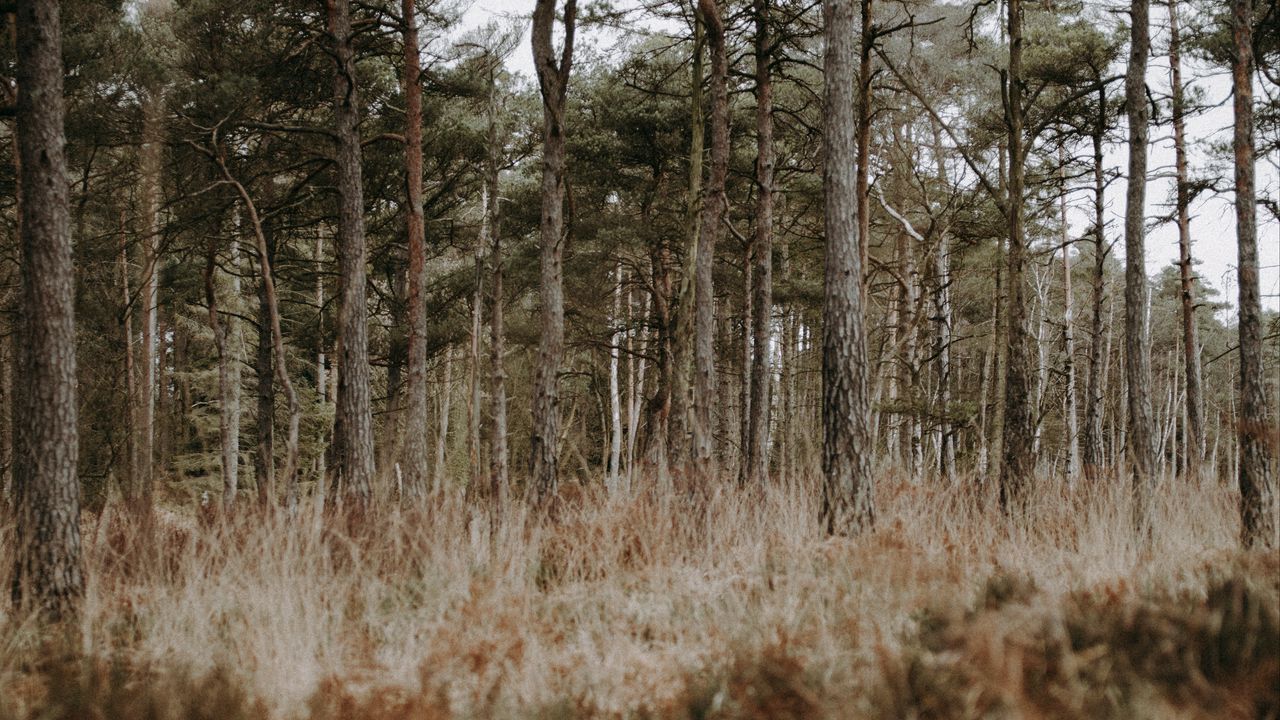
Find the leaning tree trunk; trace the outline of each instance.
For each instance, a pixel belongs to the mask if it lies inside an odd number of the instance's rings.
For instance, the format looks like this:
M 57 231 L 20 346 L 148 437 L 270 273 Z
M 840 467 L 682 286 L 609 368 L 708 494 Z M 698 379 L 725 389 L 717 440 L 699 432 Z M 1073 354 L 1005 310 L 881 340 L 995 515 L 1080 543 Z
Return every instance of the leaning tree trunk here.
M 859 248 L 855 164 L 856 159 L 855 34 L 855 8 L 853 0 L 824 0 L 825 69 L 824 110 L 824 220 L 826 232 L 822 349 L 822 464 L 824 479 L 821 519 L 827 533 L 856 533 L 874 523 L 870 447 L 867 430 L 868 407 L 866 342 L 862 300 L 862 262 Z
M 1023 21 L 1021 0 L 1008 0 L 1009 67 L 1007 84 L 1009 99 L 1007 104 L 1009 176 L 1006 205 L 1008 226 L 1006 342 L 1007 346 L 1003 403 L 1004 407 L 1000 494 L 1001 506 L 1008 512 L 1022 510 L 1035 467 L 1034 444 L 1030 401 L 1031 391 L 1028 374 L 1028 338 L 1026 296 L 1027 276 L 1024 219 L 1025 152 L 1024 148 L 1022 74 Z
M 711 146 L 709 175 L 702 206 L 695 273 L 695 363 L 693 433 L 693 457 L 696 474 L 700 483 L 707 483 L 715 474 L 715 448 L 712 410 L 716 402 L 716 382 L 714 348 L 715 314 L 713 278 L 714 254 L 719 235 L 724 206 L 729 146 L 728 129 L 727 54 L 725 29 L 717 0 L 697 0 L 705 28 L 711 60 L 710 82 L 711 100 L 710 126 Z
M 75 334 L 75 284 L 65 157 L 63 71 L 58 3 L 54 0 L 31 0 L 19 3 L 16 15 L 18 100 L 17 117 L 21 171 L 19 179 L 21 296 L 15 359 L 18 379 L 14 409 L 16 548 L 12 593 L 17 606 L 37 608 L 51 620 L 75 615 L 84 586 L 80 546 Z
M 1260 289 L 1259 285 L 1254 167 L 1255 163 L 1252 77 L 1254 70 L 1252 23 L 1253 0 L 1232 0 L 1232 31 L 1234 44 L 1233 85 L 1234 126 L 1233 136 L 1238 254 L 1240 378 L 1240 454 L 1239 479 L 1243 540 L 1249 546 L 1266 544 L 1272 533 L 1268 493 L 1271 456 L 1262 354 Z
M 1149 291 L 1145 269 L 1145 201 L 1149 113 L 1145 80 L 1150 46 L 1148 13 L 1150 0 L 1131 0 L 1131 42 L 1126 81 L 1126 106 L 1129 128 L 1129 157 L 1124 234 L 1126 250 L 1125 293 L 1125 373 L 1128 385 L 1128 419 L 1127 440 L 1128 456 L 1133 485 L 1134 519 L 1139 530 L 1144 532 L 1148 521 L 1147 508 L 1155 466 L 1151 397 L 1150 332 L 1147 310 Z
M 762 484 L 767 480 L 769 467 L 768 438 L 771 422 L 772 397 L 771 357 L 772 351 L 772 285 L 774 157 L 771 63 L 772 59 L 772 37 L 769 31 L 771 0 L 755 0 L 756 26 L 755 46 L 757 151 L 756 170 L 757 193 L 755 255 L 752 343 L 754 349 L 750 377 L 750 413 L 744 478 L 754 484 Z
M 542 207 L 540 223 L 541 260 L 540 285 L 540 337 L 532 403 L 533 415 L 531 434 L 531 480 L 535 501 L 545 505 L 558 491 L 559 373 L 564 351 L 564 314 L 562 276 L 562 258 L 565 239 L 563 211 L 565 187 L 565 121 L 567 88 L 572 64 L 577 0 L 566 0 L 563 17 L 564 35 L 562 51 L 557 61 L 552 45 L 552 31 L 555 20 L 556 0 L 537 0 L 533 15 L 532 48 L 543 104 L 543 154 L 541 192 Z
M 1169 58 L 1171 70 L 1172 109 L 1175 155 L 1177 221 L 1179 240 L 1179 268 L 1180 272 L 1186 400 L 1186 425 L 1188 441 L 1185 445 L 1186 477 L 1198 478 L 1204 458 L 1206 439 L 1203 416 L 1204 410 L 1201 387 L 1202 377 L 1196 316 L 1195 277 L 1192 261 L 1190 227 L 1190 193 L 1185 135 L 1185 106 L 1180 57 L 1181 43 L 1177 0 L 1169 0 L 1170 39 Z
M 336 482 L 342 495 L 361 507 L 371 499 L 375 465 L 368 351 L 366 284 L 366 247 L 361 159 L 361 143 L 358 129 L 359 113 L 349 0 L 327 0 L 328 22 L 336 63 L 334 81 L 334 106 L 339 212 L 338 236 L 339 294 L 338 342 L 339 372 L 335 414 L 335 464 Z
M 429 401 L 427 382 L 428 360 L 426 337 L 428 330 L 425 290 L 427 284 L 422 167 L 422 89 L 420 78 L 419 34 L 414 0 L 402 0 L 403 47 L 402 87 L 405 99 L 406 232 L 408 237 L 409 266 L 408 315 L 409 332 L 408 353 L 407 411 L 400 460 L 404 486 L 410 496 L 418 497 L 426 491 L 430 470 L 430 454 L 427 428 Z

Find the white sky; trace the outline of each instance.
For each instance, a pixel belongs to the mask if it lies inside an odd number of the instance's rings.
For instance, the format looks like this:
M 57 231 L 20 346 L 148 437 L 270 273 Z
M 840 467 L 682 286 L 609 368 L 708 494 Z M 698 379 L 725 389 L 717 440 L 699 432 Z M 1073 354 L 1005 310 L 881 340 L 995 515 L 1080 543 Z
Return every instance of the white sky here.
M 1234 198 L 1229 192 L 1219 195 L 1206 195 L 1192 205 L 1193 256 L 1200 262 L 1199 269 L 1202 280 L 1220 291 L 1220 299 L 1234 306 L 1237 300 Z M 1229 76 L 1224 68 L 1212 75 L 1184 57 L 1183 80 L 1204 89 L 1206 103 L 1217 107 L 1188 120 L 1189 157 L 1192 177 L 1204 174 L 1211 163 L 1210 149 L 1214 143 L 1230 146 L 1232 118 Z M 1147 218 L 1169 214 L 1173 187 L 1173 164 L 1172 129 L 1166 126 L 1152 128 L 1147 195 Z M 1260 274 L 1264 308 L 1280 309 L 1280 225 L 1260 208 L 1258 230 Z M 477 0 L 464 14 L 462 26 L 467 29 L 495 19 L 530 16 L 534 0 Z M 1166 52 L 1168 39 L 1164 11 L 1157 7 L 1152 17 L 1152 38 L 1155 55 L 1150 62 L 1148 81 L 1154 93 L 1163 96 L 1168 93 L 1169 73 Z M 1151 231 L 1147 237 L 1147 274 L 1154 275 L 1178 258 L 1177 228 L 1171 222 Z M 1274 155 L 1257 158 L 1256 182 L 1259 197 L 1269 197 L 1280 203 L 1280 157 Z M 1124 203 L 1124 181 L 1117 181 L 1108 186 L 1108 233 L 1116 239 L 1122 234 Z M 1091 219 L 1091 193 L 1076 192 L 1071 199 L 1073 236 L 1079 237 Z M 508 60 L 508 69 L 533 77 L 533 64 L 527 30 L 519 47 Z M 1126 145 L 1111 146 L 1106 162 L 1120 174 L 1128 166 Z M 614 40 L 603 39 L 598 31 L 579 32 L 580 48 L 594 41 L 605 47 Z M 1122 240 L 1113 251 L 1123 258 Z M 1225 165 L 1223 169 L 1230 181 L 1230 165 Z M 625 5 L 635 4 L 633 0 L 622 0 Z

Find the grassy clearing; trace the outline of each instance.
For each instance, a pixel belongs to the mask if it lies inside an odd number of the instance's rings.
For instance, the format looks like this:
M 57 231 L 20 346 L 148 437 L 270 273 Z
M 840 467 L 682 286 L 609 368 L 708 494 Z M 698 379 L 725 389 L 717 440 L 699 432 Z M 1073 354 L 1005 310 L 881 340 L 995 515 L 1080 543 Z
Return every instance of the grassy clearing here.
M 89 593 L 73 647 L 24 617 L 0 616 L 0 718 L 622 718 L 1274 718 L 1280 715 L 1280 562 L 1265 552 L 1242 553 L 1232 493 L 1217 486 L 1163 488 L 1150 549 L 1139 549 L 1130 530 L 1126 492 L 1044 490 L 1034 499 L 1030 521 L 1016 525 L 1003 520 L 985 493 L 884 483 L 880 489 L 878 530 L 858 539 L 828 539 L 818 532 L 814 489 L 805 485 L 717 494 L 700 514 L 673 498 L 644 493 L 612 500 L 588 491 L 568 500 L 556 523 L 537 523 L 521 505 L 508 508 L 491 534 L 488 513 L 451 496 L 414 509 L 390 508 L 346 533 L 307 510 L 294 521 L 247 514 L 221 526 L 165 511 L 150 545 L 113 510 L 84 520 Z

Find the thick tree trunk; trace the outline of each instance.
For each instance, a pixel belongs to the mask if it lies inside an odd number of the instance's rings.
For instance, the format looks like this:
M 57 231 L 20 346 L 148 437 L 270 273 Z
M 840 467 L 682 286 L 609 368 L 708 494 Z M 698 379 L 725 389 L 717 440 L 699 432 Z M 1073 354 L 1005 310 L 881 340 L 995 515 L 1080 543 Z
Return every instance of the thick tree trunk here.
M 1169 60 L 1171 68 L 1172 114 L 1175 154 L 1177 220 L 1179 235 L 1179 261 L 1183 333 L 1183 357 L 1185 373 L 1187 443 L 1184 449 L 1186 460 L 1186 476 L 1198 479 L 1205 452 L 1204 407 L 1201 386 L 1201 368 L 1197 321 L 1195 315 L 1196 303 L 1195 280 L 1191 250 L 1190 219 L 1190 193 L 1185 134 L 1185 103 L 1180 61 L 1181 43 L 1177 0 L 1169 0 L 1170 43 L 1169 48 Z
M 428 357 L 426 343 L 428 328 L 425 288 L 428 281 L 426 267 L 425 230 L 423 211 L 422 125 L 422 86 L 420 80 L 419 32 L 414 0 L 402 0 L 401 5 L 403 23 L 403 61 L 401 82 L 405 100 L 406 227 L 409 256 L 408 322 L 409 328 L 406 415 L 400 461 L 404 487 L 410 496 L 420 496 L 426 491 L 430 470 L 429 444 L 427 431 L 429 399 L 427 384 L 427 369 Z
M 874 523 L 870 446 L 867 433 L 868 407 L 866 341 L 862 300 L 863 269 L 857 231 L 856 143 L 855 50 L 855 7 L 852 0 L 824 0 L 825 69 L 824 110 L 824 216 L 826 235 L 822 354 L 823 497 L 821 519 L 827 533 L 856 533 Z
M 1022 72 L 1023 21 L 1021 0 L 1008 0 L 1009 65 L 1007 82 L 1008 96 L 1008 182 L 1006 207 L 1008 227 L 1006 340 L 1007 346 L 1004 368 L 1002 454 L 1000 478 L 1000 498 L 1002 507 L 1008 512 L 1021 512 L 1035 468 L 1034 443 L 1030 401 L 1032 394 L 1028 376 L 1027 271 L 1024 223 L 1024 203 L 1025 165 Z
M 340 360 L 335 415 L 335 472 L 340 494 L 361 507 L 371 499 L 375 465 L 369 367 L 366 289 L 366 248 L 359 120 L 359 104 L 349 0 L 327 0 L 328 21 L 335 59 L 334 95 L 339 217 L 337 250 L 339 269 L 338 353 Z
M 669 460 L 683 467 L 689 464 L 690 454 L 689 436 L 692 406 L 691 379 L 695 342 L 694 314 L 696 289 L 695 280 L 699 244 L 706 126 L 703 95 L 705 23 L 700 6 L 695 1 L 693 51 L 691 61 L 690 90 L 690 143 L 686 205 L 686 243 L 676 296 L 672 307 L 668 264 L 663 265 L 662 273 L 667 287 L 669 361 L 671 366 L 669 389 L 664 382 L 660 384 L 661 397 L 669 403 L 667 415 L 663 416 L 667 426 L 665 451 Z
M 556 0 L 537 0 L 533 15 L 532 48 L 543 104 L 542 206 L 540 224 L 541 261 L 540 282 L 540 336 L 532 402 L 531 456 L 530 469 L 534 501 L 543 506 L 558 492 L 558 444 L 560 423 L 559 375 L 564 349 L 564 305 L 562 281 L 562 259 L 565 240 L 563 211 L 565 187 L 565 122 L 567 89 L 572 63 L 576 17 L 576 0 L 566 0 L 563 17 L 564 35 L 562 50 L 558 61 L 552 46 L 552 32 L 555 19 Z
M 1272 539 L 1273 527 L 1270 472 L 1273 451 L 1268 423 L 1264 371 L 1256 219 L 1254 127 L 1252 78 L 1254 70 L 1252 22 L 1253 18 L 1253 0 L 1232 0 L 1233 70 L 1233 97 L 1234 119 L 1233 137 L 1236 217 L 1238 250 L 1240 380 L 1240 464 L 1238 473 L 1244 543 L 1249 546 L 1263 545 Z
M 1144 532 L 1148 521 L 1147 508 L 1155 466 L 1151 397 L 1150 330 L 1148 314 L 1149 290 L 1145 268 L 1145 202 L 1149 113 L 1145 80 L 1150 46 L 1148 13 L 1150 0 L 1131 0 L 1131 40 L 1126 82 L 1126 107 L 1129 129 L 1129 154 L 1124 235 L 1126 248 L 1125 292 L 1125 374 L 1128 386 L 1127 450 L 1133 485 L 1134 518 L 1139 531 Z
M 16 348 L 17 385 L 14 411 L 16 547 L 12 594 L 17 606 L 39 608 L 51 620 L 75 616 L 84 585 L 80 547 L 75 332 L 75 282 L 65 158 L 63 72 L 58 2 L 51 0 L 31 0 L 18 4 L 16 16 L 18 101 L 17 116 L 21 170 L 19 179 L 21 295 Z
M 704 21 L 711 60 L 710 79 L 711 102 L 710 125 L 710 170 L 699 223 L 698 248 L 695 272 L 695 371 L 693 413 L 693 458 L 698 481 L 703 484 L 715 476 L 715 447 L 713 410 L 717 396 L 714 343 L 716 321 L 713 280 L 714 255 L 724 211 L 725 187 L 727 178 L 729 145 L 728 130 L 727 54 L 725 30 L 717 0 L 697 0 Z
M 770 31 L 770 0 L 755 0 L 756 26 L 755 46 L 757 151 L 756 178 L 758 195 L 756 212 L 755 255 L 752 343 L 754 348 L 750 376 L 751 394 L 744 478 L 753 484 L 762 484 L 769 478 L 769 433 L 771 426 L 772 396 L 771 358 L 772 350 L 772 275 L 774 192 L 774 158 L 772 84 L 771 76 L 772 38 Z

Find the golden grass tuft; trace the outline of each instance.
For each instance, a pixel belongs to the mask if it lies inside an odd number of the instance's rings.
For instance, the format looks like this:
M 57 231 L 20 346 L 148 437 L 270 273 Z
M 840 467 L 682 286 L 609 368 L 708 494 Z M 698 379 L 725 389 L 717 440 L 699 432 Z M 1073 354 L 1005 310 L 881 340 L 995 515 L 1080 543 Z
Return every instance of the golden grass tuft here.
M 414 507 L 389 505 L 350 524 L 305 508 L 294 518 L 245 511 L 225 521 L 204 522 L 175 509 L 160 511 L 151 542 L 113 506 L 84 520 L 88 588 L 74 646 L 53 642 L 32 618 L 0 613 L 0 718 L 354 718 L 366 720 L 476 718 L 1262 718 L 1280 715 L 1279 564 L 1266 554 L 1241 552 L 1231 491 L 1170 481 L 1160 489 L 1149 546 L 1136 542 L 1124 488 L 1069 488 L 1045 482 L 1021 522 L 1001 517 L 987 487 L 887 484 L 878 489 L 879 526 L 860 538 L 827 538 L 818 530 L 815 488 L 809 482 L 742 492 L 727 484 L 696 510 L 683 499 L 646 490 L 618 498 L 585 488 L 548 523 L 514 503 L 492 525 L 488 510 L 451 494 Z M 0 544 L 0 567 L 11 567 L 11 543 Z

